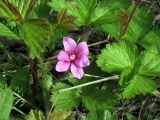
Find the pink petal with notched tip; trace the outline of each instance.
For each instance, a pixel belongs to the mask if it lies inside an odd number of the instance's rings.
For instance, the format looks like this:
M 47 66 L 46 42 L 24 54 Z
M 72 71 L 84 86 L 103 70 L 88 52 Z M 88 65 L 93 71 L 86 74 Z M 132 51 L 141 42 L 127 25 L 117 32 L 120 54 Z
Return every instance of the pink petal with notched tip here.
M 88 55 L 89 53 L 88 46 L 86 42 L 80 42 L 77 46 L 75 52 L 76 55 L 79 56 Z
M 85 67 L 90 65 L 90 62 L 87 56 L 82 56 L 78 58 L 73 62 L 78 66 L 81 67 Z
M 75 77 L 79 79 L 81 79 L 83 77 L 84 73 L 83 68 L 79 67 L 72 63 L 71 66 L 71 72 L 73 75 Z
M 64 51 L 60 51 L 57 57 L 58 60 L 63 61 L 68 61 L 69 62 L 70 61 L 68 53 Z
M 64 72 L 68 70 L 70 65 L 70 62 L 58 61 L 56 65 L 56 71 L 60 72 Z
M 76 42 L 71 38 L 67 37 L 64 37 L 63 39 L 63 43 L 65 51 L 69 53 L 69 54 L 73 54 L 77 46 Z

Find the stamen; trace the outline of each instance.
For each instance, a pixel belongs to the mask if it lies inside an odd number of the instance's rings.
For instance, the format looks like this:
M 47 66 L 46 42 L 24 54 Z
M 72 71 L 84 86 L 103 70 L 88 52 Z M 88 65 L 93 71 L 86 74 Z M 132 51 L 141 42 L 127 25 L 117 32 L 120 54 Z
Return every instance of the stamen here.
M 72 55 L 70 55 L 70 60 L 74 60 L 76 57 L 74 54 Z

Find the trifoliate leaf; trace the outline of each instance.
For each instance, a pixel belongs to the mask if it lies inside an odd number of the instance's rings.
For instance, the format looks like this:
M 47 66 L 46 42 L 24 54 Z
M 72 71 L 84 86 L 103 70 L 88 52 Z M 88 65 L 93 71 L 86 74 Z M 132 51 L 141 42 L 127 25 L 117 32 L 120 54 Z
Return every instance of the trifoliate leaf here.
M 131 79 L 127 87 L 125 87 L 123 92 L 122 94 L 124 98 L 131 98 L 137 96 L 135 95 L 145 94 L 153 91 L 156 87 L 156 86 L 155 82 L 146 77 L 138 75 L 136 75 L 132 78 L 134 79 Z
M 51 27 L 49 23 L 46 19 L 31 19 L 26 21 L 25 21 L 22 26 L 22 29 L 24 33 L 24 38 L 26 43 L 29 48 L 30 55 L 32 59 L 36 58 L 37 57 L 38 59 L 45 50 L 45 47 L 50 43 L 49 38 L 51 34 Z
M 11 112 L 13 100 L 13 95 L 12 91 L 8 88 L 0 90 L 0 119 L 3 120 L 7 120 L 9 117 L 10 112 Z
M 125 0 L 126 1 L 122 0 L 117 2 L 113 1 L 108 1 L 104 0 L 100 1 L 96 0 L 76 0 L 73 2 L 68 2 L 65 0 L 54 0 L 51 2 L 49 2 L 49 6 L 51 6 L 54 10 L 59 11 L 63 9 L 63 8 L 67 8 L 69 14 L 74 16 L 78 18 L 76 21 L 77 24 L 80 25 L 87 25 L 92 24 L 97 25 L 107 23 L 105 22 L 110 23 L 117 20 L 116 18 L 117 18 L 116 14 L 119 9 L 125 6 L 128 6 L 129 1 Z
M 52 104 L 55 104 L 55 109 L 70 110 L 77 107 L 79 105 L 80 101 L 80 95 L 78 91 L 78 90 L 67 91 L 63 93 L 58 93 L 59 90 L 70 87 L 70 86 L 64 83 L 58 83 L 54 85 L 53 86 L 52 92 L 51 99 Z
M 138 74 L 149 76 L 160 76 L 160 55 L 159 51 L 155 48 L 151 48 L 147 50 L 146 51 L 143 56 L 141 61 L 141 65 L 138 72 L 140 73 Z
M 160 34 L 160 29 L 154 29 L 152 30 L 145 35 L 141 40 L 140 38 L 140 44 L 147 49 L 148 48 L 150 48 L 152 46 L 158 46 L 156 47 L 160 48 L 160 36 L 159 32 Z
M 73 2 L 68 2 L 65 0 L 54 0 L 51 2 L 49 2 L 49 6 L 53 8 L 55 10 L 59 11 L 65 8 L 67 8 L 68 14 L 71 15 L 72 15 L 78 18 L 76 22 L 78 25 L 82 25 L 89 24 L 91 17 L 96 5 L 97 5 L 97 0 L 76 0 Z
M 121 42 L 110 44 L 112 45 L 108 45 L 107 44 L 106 49 L 102 50 L 102 52 L 98 57 L 98 58 L 97 62 L 98 66 L 102 68 L 102 70 L 110 72 L 116 71 L 120 71 L 127 67 L 131 67 L 132 68 L 136 61 L 137 51 L 136 47 L 132 44 L 128 43 L 130 42 L 123 41 L 119 41 Z

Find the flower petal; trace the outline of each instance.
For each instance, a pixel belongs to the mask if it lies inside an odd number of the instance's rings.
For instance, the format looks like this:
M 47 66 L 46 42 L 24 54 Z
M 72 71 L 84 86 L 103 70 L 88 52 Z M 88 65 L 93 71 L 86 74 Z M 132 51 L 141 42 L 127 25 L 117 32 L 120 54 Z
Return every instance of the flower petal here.
M 64 37 L 63 42 L 64 47 L 65 51 L 66 51 L 71 54 L 73 54 L 75 50 L 77 45 L 75 41 L 71 38 L 67 37 Z
M 68 53 L 64 51 L 60 51 L 57 57 L 58 60 L 63 61 L 68 61 L 69 62 L 70 61 Z
M 84 56 L 82 55 L 88 55 L 89 53 L 89 51 L 88 46 L 86 42 L 80 42 L 77 46 L 76 51 L 75 52 L 77 56 L 82 56 L 80 55 Z
M 81 56 L 74 61 L 74 62 L 77 66 L 81 67 L 85 67 L 90 65 L 90 62 L 87 56 Z
M 81 79 L 84 74 L 84 72 L 82 68 L 77 66 L 76 65 L 72 63 L 71 66 L 71 71 L 74 77 L 79 78 L 77 79 Z
M 70 62 L 58 61 L 58 63 L 56 65 L 56 71 L 61 72 L 67 71 L 70 65 Z

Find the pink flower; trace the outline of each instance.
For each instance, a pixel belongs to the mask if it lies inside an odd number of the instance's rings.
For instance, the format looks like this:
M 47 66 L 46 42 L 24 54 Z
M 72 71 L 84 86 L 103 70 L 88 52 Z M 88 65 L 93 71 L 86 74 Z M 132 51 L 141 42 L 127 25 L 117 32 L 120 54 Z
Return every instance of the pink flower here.
M 63 40 L 64 50 L 61 50 L 57 57 L 58 61 L 57 65 L 56 66 L 56 71 L 60 72 L 64 72 L 68 70 L 70 67 L 71 71 L 71 74 L 72 72 L 73 76 L 79 79 L 81 79 L 84 74 L 83 67 L 85 67 L 89 65 L 90 65 L 90 63 L 88 57 L 89 52 L 87 43 L 85 42 L 81 42 L 77 45 L 75 41 L 72 38 L 66 37 L 65 36 Z

